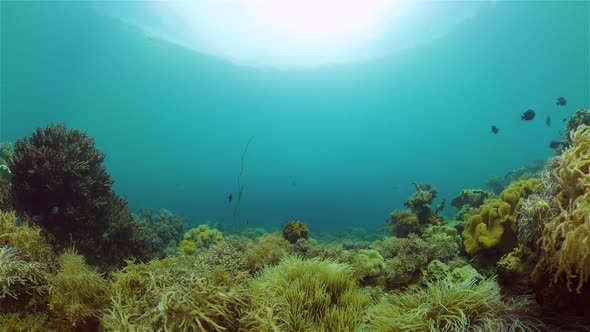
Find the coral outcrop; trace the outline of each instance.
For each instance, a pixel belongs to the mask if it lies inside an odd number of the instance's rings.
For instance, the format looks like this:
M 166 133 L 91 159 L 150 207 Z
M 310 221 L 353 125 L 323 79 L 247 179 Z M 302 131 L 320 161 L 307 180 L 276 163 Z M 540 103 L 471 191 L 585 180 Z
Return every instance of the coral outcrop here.
M 295 244 L 299 239 L 307 239 L 309 236 L 309 231 L 307 225 L 301 221 L 292 220 L 283 226 L 283 237 L 288 240 L 291 244 Z

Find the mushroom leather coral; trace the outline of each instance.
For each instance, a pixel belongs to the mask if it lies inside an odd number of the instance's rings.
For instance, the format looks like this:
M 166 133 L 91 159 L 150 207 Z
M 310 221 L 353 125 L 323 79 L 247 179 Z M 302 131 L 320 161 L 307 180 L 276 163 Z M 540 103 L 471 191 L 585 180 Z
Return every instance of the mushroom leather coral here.
M 538 179 L 530 179 L 513 182 L 501 194 L 499 199 L 494 199 L 489 201 L 481 207 L 480 213 L 471 217 L 467 223 L 463 232 L 464 242 L 465 248 L 468 253 L 473 254 L 483 249 L 488 249 L 496 247 L 501 251 L 509 251 L 516 245 L 515 226 L 515 222 L 516 212 L 521 203 L 523 198 L 536 191 L 540 190 L 541 186 Z

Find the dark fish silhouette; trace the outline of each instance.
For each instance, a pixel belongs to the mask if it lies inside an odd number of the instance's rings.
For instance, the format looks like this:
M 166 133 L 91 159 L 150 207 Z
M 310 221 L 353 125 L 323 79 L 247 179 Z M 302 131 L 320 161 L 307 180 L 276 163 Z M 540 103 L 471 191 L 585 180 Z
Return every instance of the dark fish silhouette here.
M 552 149 L 557 149 L 562 143 L 561 141 L 553 140 L 549 143 L 549 147 Z
M 535 114 L 536 114 L 534 110 L 530 109 L 526 111 L 521 115 L 521 119 L 524 120 L 528 120 L 526 121 L 533 120 L 535 116 Z
M 551 125 L 551 118 L 548 114 L 548 116 L 546 116 L 546 118 L 545 122 L 548 127 L 552 126 Z
M 499 129 L 496 125 L 492 125 L 491 129 L 494 134 L 498 134 L 499 133 Z
M 559 106 L 566 106 L 567 104 L 567 100 L 563 97 L 558 97 L 556 100 L 556 105 Z
M 565 122 L 567 119 L 566 118 L 562 118 L 562 122 Z
M 231 203 L 233 198 L 233 196 L 231 192 L 228 197 L 228 203 Z

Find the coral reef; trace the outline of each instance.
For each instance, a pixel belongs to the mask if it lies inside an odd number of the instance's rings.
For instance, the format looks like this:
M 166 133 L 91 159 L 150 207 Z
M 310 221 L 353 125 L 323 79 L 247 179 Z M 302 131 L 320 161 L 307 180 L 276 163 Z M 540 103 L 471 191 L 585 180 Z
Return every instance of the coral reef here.
M 554 198 L 554 203 L 557 207 L 559 212 L 555 218 L 551 218 L 545 223 L 542 239 L 542 254 L 537 270 L 546 270 L 554 276 L 552 281 L 557 282 L 565 280 L 569 291 L 575 289 L 579 294 L 590 277 L 590 220 L 590 126 L 581 125 L 570 135 L 572 146 L 564 150 L 557 164 L 552 173 L 558 184 L 559 192 Z
M 466 205 L 472 208 L 478 208 L 483 204 L 486 199 L 493 198 L 494 194 L 490 192 L 479 189 L 463 189 L 460 194 L 451 201 L 451 205 L 455 207 L 460 210 Z
M 208 225 L 203 224 L 191 229 L 184 234 L 184 240 L 189 241 L 194 243 L 196 248 L 207 248 L 223 239 L 223 236 L 221 232 L 215 228 L 210 229 Z M 184 241 L 183 247 L 187 245 Z
M 360 249 L 357 254 L 353 256 L 352 260 L 351 265 L 353 269 L 353 274 L 355 278 L 363 283 L 370 283 L 376 278 L 382 275 L 384 270 L 384 259 L 378 251 L 373 249 Z
M 174 253 L 178 244 L 183 238 L 184 230 L 183 231 L 184 224 L 183 220 L 166 209 L 161 209 L 157 212 L 150 209 L 141 209 L 138 216 L 135 219 L 138 224 L 147 230 L 147 237 L 150 239 L 153 250 L 157 253 L 160 258 L 166 255 L 170 255 Z
M 461 282 L 455 282 L 448 279 L 443 279 L 427 284 L 425 288 L 414 286 L 402 292 L 396 291 L 389 295 L 385 295 L 378 304 L 368 310 L 369 326 L 368 331 L 520 331 L 540 331 L 541 322 L 533 316 L 534 307 L 532 299 L 528 297 L 517 297 L 508 302 L 501 301 L 500 289 L 494 279 L 482 279 L 473 277 Z
M 400 237 L 407 237 L 410 233 L 421 234 L 421 226 L 418 219 L 417 215 L 413 211 L 409 210 L 400 210 L 396 209 L 390 214 L 390 218 L 387 224 L 388 231 L 389 235 Z
M 557 154 L 561 154 L 563 151 L 571 146 L 573 142 L 572 140 L 571 133 L 575 131 L 579 126 L 583 125 L 590 126 L 590 111 L 585 108 L 580 108 L 575 114 L 569 118 L 565 129 L 563 133 L 562 143 L 557 151 L 556 150 Z
M 155 259 L 147 264 L 128 262 L 128 266 L 113 274 L 110 289 L 111 304 L 100 318 L 103 328 L 108 331 L 199 331 L 203 332 L 214 331 L 241 331 L 240 322 L 241 315 L 250 299 L 247 293 L 247 273 L 242 273 L 233 276 L 226 272 L 212 267 L 210 271 L 197 273 L 189 256 L 177 256 L 163 259 Z
M 0 143 L 0 165 L 7 165 L 12 158 L 13 158 L 14 152 L 14 147 L 12 143 L 7 142 L 4 142 Z
M 84 238 L 88 233 L 96 230 L 101 236 L 106 230 L 107 224 L 98 222 L 107 204 L 113 182 L 103 166 L 105 155 L 94 147 L 94 140 L 78 129 L 67 130 L 65 124 L 50 125 L 45 129 L 38 128 L 29 139 L 25 138 L 16 142 L 13 160 L 8 163 L 13 175 L 12 183 L 18 206 L 37 219 L 40 224 L 54 234 L 57 240 L 63 243 L 67 242 L 71 233 L 76 238 Z
M 125 199 L 113 193 L 108 199 L 109 208 L 105 212 L 104 218 L 109 221 L 106 231 L 102 234 L 97 242 L 101 245 L 96 251 L 96 255 L 87 258 L 88 262 L 98 265 L 105 271 L 122 266 L 125 259 L 137 259 L 146 261 L 161 254 L 153 248 L 149 232 L 145 227 L 136 223 Z M 76 250 L 79 244 L 84 247 L 85 239 L 78 239 L 76 242 Z
M 482 250 L 494 250 L 501 254 L 506 253 L 517 245 L 515 220 L 517 211 L 524 198 L 533 193 L 541 190 L 542 186 L 538 179 L 529 179 L 527 180 L 522 180 L 511 183 L 500 195 L 499 199 L 488 200 L 485 204 L 480 207 L 480 213 L 471 217 L 465 226 L 463 233 L 465 248 L 468 253 L 474 254 Z
M 59 270 L 57 274 L 52 276 L 49 281 L 49 302 L 48 306 L 49 310 L 64 329 L 74 331 L 96 328 L 98 322 L 97 318 L 99 314 L 108 304 L 107 291 L 107 282 L 102 276 L 85 263 L 83 256 L 77 254 L 74 250 L 68 249 L 59 258 Z
M 299 239 L 307 239 L 309 236 L 309 231 L 307 225 L 301 221 L 292 220 L 283 226 L 282 233 L 284 238 L 288 240 L 291 244 L 295 244 Z
M 498 195 L 511 183 L 520 180 L 538 177 L 540 172 L 544 169 L 545 165 L 545 160 L 534 160 L 531 164 L 512 170 L 508 172 L 502 176 L 493 176 L 489 178 L 486 182 L 486 187 L 490 189 L 494 194 Z
M 251 271 L 256 272 L 262 270 L 263 268 L 273 266 L 279 263 L 281 259 L 291 252 L 291 244 L 278 233 L 271 233 L 269 234 L 264 234 L 255 240 L 254 242 L 248 243 L 244 255 L 248 267 Z
M 279 265 L 266 269 L 256 278 L 251 281 L 250 290 L 253 298 L 252 305 L 244 319 L 245 331 L 307 331 L 311 332 L 334 331 L 354 331 L 361 322 L 363 313 L 370 303 L 369 295 L 358 287 L 352 273 L 350 266 L 332 261 L 315 259 L 305 260 L 291 256 L 283 259 Z
M 8 246 L 0 247 L 0 298 L 1 310 L 13 305 L 4 300 L 8 298 L 13 301 L 20 300 L 23 302 L 20 298 L 24 293 L 27 299 L 31 296 L 43 295 L 47 290 L 46 285 L 48 273 L 44 270 L 44 266 L 38 262 L 23 260 L 19 250 Z
M 433 212 L 432 207 L 432 203 L 439 193 L 431 184 L 419 184 L 415 181 L 411 180 L 416 189 L 416 192 L 412 194 L 404 204 L 407 207 L 415 213 L 421 225 L 435 224 L 442 218 L 437 214 L 444 209 L 445 200 L 443 199 Z
M 37 223 L 50 233 L 58 248 L 63 249 L 74 243 L 77 249 L 90 261 L 105 265 L 122 263 L 122 258 L 133 256 L 149 258 L 152 250 L 145 242 L 145 236 L 133 233 L 138 229 L 126 205 L 126 201 L 116 195 L 111 188 L 113 182 L 103 165 L 105 155 L 95 148 L 93 139 L 82 131 L 74 129 L 68 131 L 64 124 L 48 125 L 45 129 L 37 128 L 30 138 L 23 138 L 16 142 L 13 159 L 9 160 L 9 166 L 12 171 L 12 186 L 15 196 L 17 208 L 26 212 Z

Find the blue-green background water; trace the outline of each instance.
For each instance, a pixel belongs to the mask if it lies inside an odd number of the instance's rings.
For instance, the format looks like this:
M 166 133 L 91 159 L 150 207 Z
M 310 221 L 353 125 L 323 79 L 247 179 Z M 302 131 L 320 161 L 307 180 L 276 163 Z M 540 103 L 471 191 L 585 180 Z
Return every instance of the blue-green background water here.
M 401 207 L 413 190 L 410 179 L 433 184 L 448 201 L 464 187 L 482 187 L 486 179 L 552 154 L 547 142 L 559 138 L 561 119 L 590 104 L 589 2 L 535 1 L 500 2 L 474 19 L 459 24 L 442 39 L 367 62 L 307 69 L 260 69 L 193 52 L 171 43 L 145 36 L 140 30 L 98 13 L 85 2 L 1 2 L 1 139 L 14 141 L 51 122 L 66 122 L 70 128 L 81 128 L 96 139 L 97 146 L 107 154 L 106 164 L 119 193 L 127 197 L 132 207 L 164 207 L 194 222 L 233 222 L 233 208 L 225 199 L 231 191 L 237 197 L 237 181 L 242 153 L 249 138 L 254 136 L 246 155 L 242 182 L 245 186 L 240 208 L 242 223 L 247 219 L 250 225 L 277 227 L 293 218 L 303 219 L 316 231 L 353 226 L 380 227 L 393 209 Z M 520 121 L 520 114 L 530 107 L 538 112 L 533 122 Z M 566 109 L 554 106 L 555 97 L 563 95 L 569 100 Z M 545 126 L 545 115 L 552 115 L 552 127 Z M 492 123 L 501 129 L 496 137 L 490 130 Z

